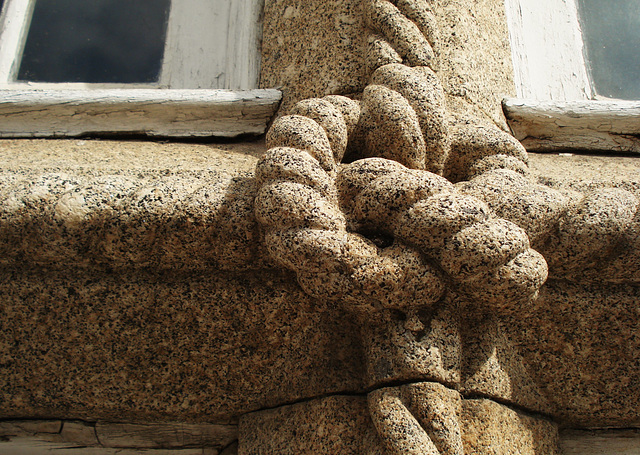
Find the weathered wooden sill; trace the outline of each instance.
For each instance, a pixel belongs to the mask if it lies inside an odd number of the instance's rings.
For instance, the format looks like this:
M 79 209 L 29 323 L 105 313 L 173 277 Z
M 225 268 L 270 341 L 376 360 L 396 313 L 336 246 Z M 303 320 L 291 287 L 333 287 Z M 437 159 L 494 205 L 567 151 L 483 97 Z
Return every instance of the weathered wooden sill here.
M 44 455 L 48 454 L 67 455 L 131 455 L 143 453 L 154 455 L 216 455 L 220 453 L 227 455 L 236 454 L 237 425 L 223 424 L 159 423 L 132 424 L 128 423 L 92 422 L 65 420 L 11 420 L 0 422 L 0 452 L 6 455 Z
M 571 150 L 594 151 L 609 151 L 619 153 L 640 153 L 640 101 L 577 101 L 565 102 L 547 101 L 543 102 L 512 98 L 503 100 L 503 110 L 514 135 L 529 151 L 554 151 Z
M 264 133 L 269 121 L 276 111 L 281 98 L 281 92 L 275 89 L 235 90 L 113 89 L 63 90 L 20 89 L 16 90 L 0 90 L 0 137 L 75 137 L 93 134 L 120 133 L 137 134 L 155 137 L 234 137 L 245 134 L 259 135 Z

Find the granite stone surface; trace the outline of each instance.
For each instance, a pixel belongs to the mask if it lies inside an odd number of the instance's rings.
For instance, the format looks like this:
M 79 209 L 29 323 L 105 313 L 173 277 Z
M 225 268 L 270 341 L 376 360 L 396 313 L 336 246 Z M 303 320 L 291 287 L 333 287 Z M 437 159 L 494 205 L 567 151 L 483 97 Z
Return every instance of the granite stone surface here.
M 535 381 L 537 377 L 531 370 L 528 359 L 521 352 L 522 339 L 518 337 L 518 332 L 510 328 L 511 320 L 498 316 L 493 312 L 469 314 L 462 322 L 461 339 L 461 379 L 458 389 L 463 395 L 489 397 L 503 403 L 513 403 L 524 409 L 548 414 L 552 406 L 540 383 Z
M 576 427 L 640 426 L 638 299 L 640 280 L 640 209 L 638 165 L 620 157 L 529 157 L 523 147 L 505 131 L 499 100 L 513 91 L 503 1 L 421 0 L 266 1 L 261 85 L 283 87 L 284 99 L 280 114 L 263 142 L 223 144 L 175 144 L 125 141 L 0 141 L 0 389 L 0 418 L 239 423 L 238 453 L 505 454 L 558 454 L 558 424 Z M 61 423 L 68 434 L 95 443 L 91 424 Z
M 637 427 L 640 423 L 640 395 L 637 385 L 640 380 L 640 342 L 638 331 L 640 289 L 636 286 L 618 285 L 573 284 L 554 280 L 545 285 L 536 304 L 524 318 L 514 318 L 505 322 L 507 336 L 518 342 L 523 358 L 523 362 L 532 377 L 538 384 L 548 402 L 545 412 L 554 416 L 560 422 L 570 427 Z
M 270 410 L 246 414 L 240 421 L 240 437 L 239 454 L 292 454 L 311 453 L 319 455 L 340 453 L 351 454 L 435 454 L 460 455 L 464 454 L 491 455 L 503 454 L 558 455 L 558 427 L 547 419 L 523 413 L 487 399 L 466 399 L 454 391 L 434 383 L 416 383 L 393 389 L 384 389 L 369 396 L 337 396 L 318 399 Z M 374 424 L 366 409 L 372 406 L 372 402 L 380 403 L 381 407 Z M 384 436 L 390 436 L 387 444 Z M 384 426 L 387 418 L 389 426 Z M 382 437 L 377 434 L 382 429 Z
M 251 171 L 264 148 L 263 142 L 214 145 L 61 140 L 57 141 L 1 141 L 2 172 L 0 234 L 3 253 L 0 274 L 0 365 L 0 416 L 160 421 L 231 421 L 246 411 L 322 394 L 361 389 L 363 367 L 353 326 L 344 313 L 303 293 L 290 275 L 271 270 L 259 246 L 253 213 L 254 184 Z
M 361 389 L 363 367 L 355 328 L 342 311 L 307 297 L 287 274 L 263 272 L 249 275 L 141 271 L 111 272 L 66 269 L 60 272 L 38 269 L 5 269 L 0 274 L 1 315 L 0 322 L 0 417 L 5 418 L 55 418 L 121 421 L 156 421 L 231 422 L 244 412 L 320 395 Z
M 253 199 L 232 217 L 218 213 L 232 186 L 215 182 L 233 182 L 240 176 L 240 188 L 257 188 L 250 171 L 265 148 L 262 143 L 215 145 L 74 141 L 2 141 L 2 233 L 4 250 L 2 276 L 2 413 L 3 417 L 118 418 L 169 420 L 234 420 L 244 412 L 328 393 L 362 391 L 363 387 L 413 379 L 436 380 L 468 394 L 485 396 L 551 415 L 573 425 L 638 425 L 633 384 L 640 369 L 635 340 L 637 287 L 551 281 L 543 287 L 539 301 L 522 311 L 491 318 L 464 302 L 441 303 L 424 312 L 402 316 L 408 289 L 418 289 L 395 271 L 387 276 L 403 297 L 378 296 L 390 309 L 376 317 L 365 316 L 363 323 L 330 302 L 309 298 L 290 275 L 263 270 L 274 265 L 248 258 L 265 257 L 248 238 L 226 247 L 231 232 L 254 232 Z M 341 169 L 336 190 L 322 168 L 309 153 L 283 149 L 265 154 L 258 175 L 258 185 L 276 173 L 282 178 L 302 179 L 330 202 L 339 197 L 350 227 L 362 226 L 362 193 L 375 179 L 404 170 L 400 164 L 378 159 Z M 637 165 L 628 158 L 612 158 L 614 165 L 596 157 L 533 156 L 531 176 L 550 190 L 598 190 L 608 183 L 636 195 Z M 444 226 L 456 226 L 457 232 L 488 218 L 487 206 L 466 196 L 442 195 L 425 199 L 431 203 L 408 212 L 401 224 L 416 217 L 417 228 L 396 232 L 427 250 L 444 247 L 450 234 Z M 421 267 L 398 245 L 384 248 L 379 264 L 370 263 L 359 272 L 364 283 L 383 267 Z M 378 246 L 349 232 L 362 258 L 378 252 Z M 114 209 L 118 194 L 144 202 L 139 210 Z M 144 233 L 170 222 L 172 236 L 150 240 Z M 233 263 L 219 259 L 225 249 L 244 258 Z M 298 276 L 298 282 L 309 291 L 314 274 Z M 218 189 L 220 194 L 207 200 L 198 188 Z M 416 237 L 425 222 L 434 238 Z M 372 288 L 351 302 L 356 306 L 378 289 Z M 457 307 L 469 313 L 460 321 L 451 310 Z M 174 216 L 191 216 L 190 230 Z M 435 293 L 423 302 L 427 309 L 440 297 Z M 458 271 L 455 254 L 444 263 Z M 447 207 L 449 218 L 440 219 L 438 207 Z M 322 278 L 319 285 L 330 292 L 330 280 Z M 146 200 L 141 190 L 162 196 Z M 105 249 L 105 239 L 122 247 Z M 375 199 L 383 212 L 392 206 Z M 396 220 L 393 210 L 382 219 Z
M 361 121 L 360 127 L 364 137 L 364 147 L 363 154 L 364 158 L 374 157 L 378 154 L 383 158 L 393 159 L 410 168 L 424 169 L 426 154 L 426 143 L 421 133 L 418 116 L 407 100 L 400 93 L 380 85 L 368 85 L 363 93 Z
M 453 112 L 472 115 L 507 130 L 500 103 L 503 97 L 514 94 L 513 73 L 504 7 L 502 1 L 492 0 L 471 3 L 458 0 L 439 0 L 435 2 L 403 2 L 349 0 L 333 1 L 314 0 L 292 4 L 286 0 L 266 1 L 264 23 L 263 59 L 260 85 L 264 88 L 282 87 L 283 99 L 280 112 L 287 113 L 292 105 L 305 98 L 320 97 L 330 94 L 354 95 L 363 90 L 373 70 L 384 64 L 403 62 L 431 66 L 439 76 L 449 105 Z M 392 39 L 391 45 L 366 29 L 370 26 Z M 415 52 L 419 49 L 433 49 L 424 55 Z M 418 41 L 423 45 L 405 46 Z M 405 15 L 398 15 L 398 7 Z
M 84 140 L 32 141 L 2 140 L 0 146 L 0 263 L 7 265 L 32 264 L 57 268 L 69 266 L 100 267 L 108 269 L 151 267 L 166 269 L 204 269 L 212 267 L 234 270 L 264 265 L 257 243 L 257 229 L 252 213 L 255 188 L 252 178 L 257 156 L 264 152 L 264 142 L 227 144 L 219 147 L 212 145 Z
M 549 455 L 560 455 L 558 428 L 556 424 L 542 417 L 526 414 L 486 399 L 469 399 L 463 401 L 461 416 L 465 453 L 495 455 L 509 455 L 513 454 L 534 455 L 542 454 Z
M 452 454 L 463 454 L 463 447 L 461 423 L 459 417 L 463 401 L 459 393 L 440 384 L 423 382 L 421 383 L 410 383 L 400 386 L 380 388 L 369 393 L 367 399 L 370 414 L 383 446 L 388 454 L 437 454 L 441 453 Z
M 372 83 L 382 85 L 403 95 L 416 113 L 426 147 L 424 165 L 425 169 L 435 173 L 441 173 L 449 153 L 449 145 L 448 125 L 445 119 L 446 115 L 444 91 L 437 75 L 428 66 L 421 66 L 412 68 L 399 64 L 390 64 L 379 67 L 372 75 L 371 79 Z
M 295 455 L 304 454 L 385 455 L 368 413 L 366 398 L 359 396 L 334 396 L 309 401 L 302 403 L 246 414 L 240 419 L 238 455 L 267 454 Z
M 570 189 L 575 191 L 586 192 L 602 188 L 620 188 L 631 192 L 638 196 L 640 195 L 640 161 L 635 157 L 612 155 L 601 155 L 570 153 L 558 154 L 529 153 L 529 165 L 532 176 L 537 182 L 549 187 L 559 189 Z
M 439 31 L 439 38 L 434 47 L 439 67 L 438 71 L 446 94 L 449 107 L 456 113 L 471 115 L 496 124 L 509 131 L 500 106 L 502 98 L 515 93 L 513 78 L 513 71 L 504 2 L 493 0 L 482 0 L 471 2 L 463 0 L 437 0 L 433 5 L 434 14 Z
M 355 93 L 363 89 L 366 77 L 364 51 L 366 44 L 366 35 L 363 30 L 362 19 L 362 2 L 358 0 L 314 0 L 294 3 L 287 0 L 268 0 L 265 4 L 263 29 L 262 58 L 260 87 L 280 87 L 283 92 L 281 111 L 287 113 L 289 108 L 300 100 L 332 94 L 342 95 Z

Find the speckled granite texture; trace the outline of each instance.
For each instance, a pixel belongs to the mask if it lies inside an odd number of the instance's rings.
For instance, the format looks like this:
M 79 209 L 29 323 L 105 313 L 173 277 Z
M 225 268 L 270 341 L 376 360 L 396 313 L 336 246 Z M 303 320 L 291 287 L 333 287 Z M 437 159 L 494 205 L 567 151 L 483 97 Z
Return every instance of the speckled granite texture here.
M 264 34 L 275 38 L 263 41 L 263 61 L 260 87 L 283 87 L 282 113 L 288 112 L 291 106 L 302 99 L 333 94 L 346 95 L 361 92 L 372 69 L 365 56 L 380 47 L 378 64 L 402 62 L 402 57 L 383 40 L 367 37 L 363 1 L 359 0 L 314 0 L 292 3 L 287 0 L 267 0 L 265 10 Z M 434 64 L 445 90 L 448 103 L 455 112 L 478 115 L 507 129 L 500 105 L 503 96 L 514 93 L 513 75 L 503 2 L 496 0 L 485 0 L 470 3 L 460 0 L 439 0 L 431 2 L 416 2 L 429 4 L 431 12 L 430 23 L 421 29 L 428 32 L 429 45 L 433 46 Z M 407 38 L 424 39 L 420 33 L 408 32 Z
M 137 268 L 185 269 L 200 270 L 213 266 L 232 270 L 259 266 L 262 255 L 256 241 L 257 229 L 251 213 L 255 187 L 251 178 L 257 155 L 265 149 L 262 143 L 231 144 L 220 148 L 203 145 L 139 143 L 64 140 L 50 141 L 1 141 L 0 160 L 4 163 L 0 171 L 0 264 L 30 263 L 58 268 L 70 266 L 99 267 L 110 269 Z
M 367 365 L 357 362 L 362 348 L 372 350 L 368 356 L 392 366 L 395 353 L 377 342 L 361 347 L 350 318 L 332 306 L 308 298 L 284 274 L 257 273 L 243 274 L 161 271 L 89 262 L 69 268 L 70 257 L 56 255 L 62 262 L 46 262 L 47 255 L 69 246 L 53 221 L 46 230 L 28 222 L 29 214 L 54 212 L 60 194 L 30 192 L 31 198 L 23 211 L 22 224 L 30 229 L 29 243 L 40 246 L 3 260 L 2 409 L 3 417 L 129 418 L 135 420 L 199 420 L 234 421 L 242 412 L 325 393 L 360 390 Z M 573 425 L 636 425 L 638 421 L 631 385 L 639 380 L 635 340 L 637 288 L 630 286 L 612 287 L 572 285 L 556 281 L 548 283 L 526 319 L 508 317 L 504 322 L 471 318 L 462 332 L 446 327 L 451 319 L 443 314 L 430 321 L 434 343 L 425 338 L 425 346 L 443 345 L 432 365 L 443 365 L 445 369 L 418 368 L 426 377 L 454 385 L 466 394 L 479 394 L 515 402 L 527 409 L 545 412 Z M 14 183 L 31 175 L 72 174 L 78 180 L 116 174 L 139 184 L 155 176 L 155 186 L 184 173 L 194 183 L 219 174 L 220 166 L 231 179 L 251 167 L 265 146 L 239 144 L 220 149 L 213 146 L 188 146 L 142 143 L 134 161 L 129 153 L 136 145 L 106 141 L 57 141 L 53 144 L 70 151 L 63 159 L 41 141 L 5 142 L 2 151 L 5 162 L 2 176 L 14 176 Z M 531 156 L 534 178 L 553 188 L 598 188 L 613 182 L 637 195 L 637 166 L 631 158 L 615 158 L 617 176 L 608 176 L 599 163 L 603 158 Z M 577 164 L 560 172 L 549 167 L 553 162 L 561 166 L 571 159 Z M 32 147 L 30 155 L 14 155 L 16 150 Z M 17 186 L 3 186 L 4 194 L 15 194 Z M 81 239 L 95 235 L 96 230 L 83 230 Z M 264 378 L 280 374 L 282 379 L 264 382 Z M 384 371 L 374 366 L 369 378 Z M 365 331 L 373 342 L 376 329 Z M 248 270 L 245 261 L 232 267 Z M 220 267 L 212 260 L 205 270 Z M 379 336 L 388 336 L 388 323 Z M 402 344 L 395 345 L 402 359 Z M 26 242 L 11 248 L 28 248 Z M 231 369 L 231 365 L 245 365 L 239 370 Z
M 288 0 L 267 0 L 265 4 L 263 33 L 262 58 L 261 87 L 281 87 L 283 94 L 281 109 L 284 113 L 297 101 L 319 95 L 356 93 L 364 87 L 366 74 L 363 50 L 366 43 L 366 36 L 363 32 L 362 23 L 362 2 L 355 0 L 318 0 L 299 2 L 292 2 Z
M 241 143 L 218 146 L 202 145 L 63 140 L 59 141 L 0 141 L 1 177 L 5 183 L 1 190 L 0 243 L 3 250 L 0 278 L 0 366 L 0 416 L 5 417 L 43 417 L 130 420 L 234 421 L 241 412 L 326 393 L 360 389 L 362 365 L 353 364 L 358 348 L 350 322 L 327 305 L 309 298 L 296 287 L 291 278 L 278 272 L 237 273 L 266 267 L 254 240 L 255 222 L 249 207 L 237 202 L 239 194 L 254 191 L 249 172 L 264 147 L 262 143 Z
M 586 192 L 604 188 L 617 188 L 626 190 L 640 197 L 640 160 L 634 157 L 585 155 L 575 154 L 551 154 L 529 153 L 529 165 L 532 176 L 537 182 L 553 188 L 560 189 L 564 188 L 582 192 Z
M 269 255 L 278 266 L 294 271 L 302 290 L 318 299 L 334 301 L 355 316 L 361 331 L 369 393 L 368 410 L 386 453 L 462 453 L 454 402 L 408 383 L 435 379 L 468 397 L 487 397 L 550 415 L 571 424 L 583 424 L 588 407 L 598 413 L 597 421 L 635 424 L 635 412 L 609 407 L 610 412 L 578 404 L 586 398 L 576 388 L 588 385 L 590 377 L 607 377 L 573 350 L 558 355 L 558 341 L 523 344 L 521 323 L 541 309 L 551 312 L 560 305 L 545 294 L 543 284 L 549 275 L 555 282 L 606 285 L 626 283 L 630 291 L 640 284 L 640 249 L 637 242 L 640 202 L 636 192 L 621 187 L 558 185 L 532 174 L 524 147 L 497 126 L 505 127 L 491 97 L 511 89 L 502 16 L 502 3 L 490 2 L 468 6 L 450 2 L 364 0 L 362 26 L 368 37 L 366 50 L 367 87 L 350 101 L 336 96 L 305 100 L 276 121 L 267 137 L 268 155 L 257 163 L 258 186 L 254 209 Z M 557 439 L 544 429 L 528 438 L 529 448 L 509 431 L 494 438 L 489 430 L 466 434 L 470 452 L 557 453 Z M 558 400 L 555 389 L 540 378 L 551 360 L 533 354 L 544 349 L 554 353 L 558 366 L 574 362 L 587 378 L 575 374 L 561 384 L 577 387 Z M 487 412 L 477 419 L 484 425 L 506 426 L 500 412 L 479 402 L 476 408 Z M 637 371 L 635 356 L 620 361 L 620 371 Z M 618 340 L 637 353 L 633 340 L 623 338 L 633 328 L 625 326 Z M 445 437 L 428 429 L 436 423 L 452 433 Z M 345 93 L 320 87 L 312 96 Z M 490 38 L 481 43 L 470 36 L 485 31 Z M 490 72 L 481 72 L 478 58 L 491 65 Z M 601 392 L 595 395 L 615 403 L 618 398 Z M 592 313 L 580 319 L 590 327 Z M 336 128 L 342 115 L 345 128 Z
M 550 281 L 542 289 L 539 301 L 534 310 L 528 314 L 526 319 L 513 320 L 505 325 L 509 337 L 517 339 L 526 364 L 531 374 L 541 386 L 549 403 L 545 411 L 569 426 L 582 427 L 640 427 L 640 396 L 637 385 L 640 381 L 640 342 L 638 331 L 640 289 L 636 286 L 621 285 L 613 286 L 575 284 L 559 281 Z
M 248 414 L 243 417 L 239 426 L 239 439 L 243 441 L 239 446 L 238 455 L 248 455 L 257 453 L 268 454 L 333 454 L 356 455 L 364 454 L 377 455 L 385 454 L 368 414 L 366 399 L 359 396 L 335 396 Z
M 0 322 L 0 415 L 4 418 L 58 418 L 121 421 L 181 421 L 232 422 L 244 412 L 323 394 L 360 389 L 362 365 L 358 365 L 359 349 L 352 335 L 355 329 L 343 315 L 310 299 L 294 286 L 290 277 L 267 273 L 252 275 L 135 272 L 115 273 L 76 271 L 67 268 L 62 273 L 39 270 L 4 270 L 0 276 L 2 310 Z
M 173 144 L 106 141 L 0 141 L 0 319 L 0 417 L 240 423 L 239 453 L 384 453 L 388 455 L 557 454 L 557 426 L 639 426 L 637 300 L 640 281 L 640 205 L 637 166 L 617 157 L 615 168 L 599 159 L 555 157 L 565 168 L 558 172 L 545 156 L 531 157 L 503 128 L 499 99 L 511 90 L 502 1 L 410 0 L 312 1 L 267 0 L 262 85 L 284 86 L 284 105 L 263 142 L 224 144 Z
M 419 454 L 530 455 L 559 455 L 557 426 L 548 420 L 540 417 L 528 415 L 486 399 L 463 399 L 455 392 L 436 384 L 421 383 L 405 387 L 416 404 L 426 397 L 419 393 L 433 388 L 440 389 L 441 396 L 447 396 L 446 408 L 455 421 L 438 421 L 429 416 L 416 413 L 403 416 L 407 420 L 401 426 L 402 418 L 395 413 L 392 401 L 386 403 L 387 416 L 392 417 L 402 437 L 392 439 L 400 446 L 392 447 L 387 452 L 387 447 L 374 428 L 374 422 L 369 418 L 367 409 L 372 401 L 363 396 L 339 396 L 320 399 L 275 409 L 246 414 L 240 421 L 240 436 L 239 455 L 259 453 L 268 455 L 273 454 L 369 454 L 373 455 L 393 453 Z M 422 439 L 425 432 L 433 436 L 428 440 Z M 394 428 L 390 427 L 387 434 L 393 434 Z M 437 401 L 431 403 L 434 408 L 438 407 Z

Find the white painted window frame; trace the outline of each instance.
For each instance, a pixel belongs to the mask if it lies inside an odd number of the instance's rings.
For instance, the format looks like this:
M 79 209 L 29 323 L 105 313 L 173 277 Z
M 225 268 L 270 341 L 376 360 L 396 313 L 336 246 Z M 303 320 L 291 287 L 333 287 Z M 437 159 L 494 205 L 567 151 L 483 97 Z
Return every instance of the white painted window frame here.
M 569 150 L 604 151 L 640 153 L 640 102 L 607 99 L 597 96 L 590 81 L 584 55 L 584 47 L 575 0 L 504 0 L 514 67 L 514 78 L 517 98 L 504 99 L 503 106 L 505 115 L 514 135 L 528 150 L 550 152 Z
M 158 83 L 144 84 L 32 83 L 16 80 L 35 0 L 6 0 L 0 23 L 0 137 L 27 137 L 78 136 L 97 133 L 133 133 L 157 136 L 232 136 L 263 133 L 281 98 L 278 90 L 257 90 L 260 67 L 261 18 L 264 0 L 174 0 L 171 5 L 165 45 L 165 55 Z M 198 117 L 199 121 L 189 121 L 180 126 L 181 119 Z M 69 106 L 74 106 L 75 114 L 70 118 Z
M 578 16 L 577 6 L 574 0 L 505 0 L 505 4 L 514 68 L 514 79 L 517 97 L 527 99 L 534 99 L 548 101 L 588 100 L 593 98 L 594 93 L 589 80 L 584 57 L 584 48 Z

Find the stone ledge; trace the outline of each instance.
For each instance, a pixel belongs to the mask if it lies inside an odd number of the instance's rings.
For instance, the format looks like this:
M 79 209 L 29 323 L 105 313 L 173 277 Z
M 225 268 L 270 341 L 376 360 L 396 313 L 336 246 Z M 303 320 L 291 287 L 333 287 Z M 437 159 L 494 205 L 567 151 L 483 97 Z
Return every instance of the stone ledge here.
M 529 153 L 529 165 L 532 175 L 539 183 L 555 188 L 565 188 L 583 192 L 587 192 L 602 188 L 611 187 L 621 188 L 640 196 L 640 157 L 595 155 L 572 153 Z
M 63 271 L 37 270 L 2 271 L 0 278 L 3 316 L 0 320 L 0 416 L 6 419 L 23 417 L 119 421 L 170 421 L 230 423 L 246 412 L 319 395 L 362 390 L 362 367 L 354 323 L 330 305 L 310 298 L 303 293 L 289 274 L 269 272 L 238 274 L 205 274 L 165 272 L 107 273 L 67 268 Z
M 362 391 L 362 366 L 353 322 L 325 302 L 318 302 L 303 293 L 292 276 L 257 270 L 269 266 L 256 260 L 266 255 L 256 249 L 251 204 L 251 174 L 264 144 L 171 144 L 106 141 L 0 141 L 0 157 L 4 163 L 0 172 L 11 184 L 1 187 L 0 247 L 7 256 L 0 279 L 5 313 L 0 340 L 0 364 L 8 366 L 0 380 L 5 399 L 4 417 L 25 415 L 83 418 L 116 418 L 127 411 L 132 418 L 195 419 L 202 415 L 229 420 L 247 411 L 329 393 Z M 638 192 L 637 162 L 630 158 L 531 155 L 533 175 L 550 186 L 570 186 L 581 190 L 613 184 Z M 602 366 L 586 355 L 579 359 L 596 373 L 588 393 L 598 406 L 598 420 L 622 425 L 637 421 L 628 399 L 621 401 L 625 385 L 615 388 L 599 380 Z M 561 326 L 576 314 L 566 311 L 558 320 L 558 297 L 569 285 L 562 284 L 552 293 L 547 284 L 538 310 Z M 637 287 L 620 290 L 620 298 L 596 300 L 598 310 L 608 312 L 607 301 L 621 308 L 621 318 L 632 311 Z M 591 401 L 576 409 L 560 402 L 550 413 L 588 425 Z M 557 362 L 575 364 L 576 352 L 570 343 L 558 343 L 539 352 L 558 350 Z M 110 186 L 114 181 L 132 185 L 128 203 L 110 202 Z M 71 210 L 75 194 L 94 196 L 103 192 L 109 197 L 95 200 L 91 210 Z M 219 202 L 235 181 L 244 193 L 238 204 Z M 620 380 L 636 377 L 633 356 L 618 358 L 616 366 L 630 372 Z M 533 353 L 529 360 L 542 377 L 550 371 Z M 584 378 L 576 376 L 559 380 L 552 378 L 550 384 L 579 385 Z M 203 202 L 194 194 L 210 188 L 222 191 Z M 569 401 L 585 390 L 578 386 L 559 395 Z M 601 294 L 582 285 L 584 303 Z M 516 396 L 494 395 L 526 406 L 519 388 Z M 125 400 L 140 397 L 141 408 L 132 411 Z M 220 271 L 224 269 L 252 271 L 235 275 Z M 536 332 L 527 346 L 539 346 Z M 629 339 L 622 346 L 637 353 Z M 212 399 L 190 390 L 207 390 Z M 551 372 L 566 373 L 568 368 L 554 368 Z M 594 331 L 587 318 L 582 327 Z M 513 334 L 513 341 L 522 342 L 521 334 Z M 593 314 L 596 303 L 583 314 Z M 599 333 L 587 338 L 597 342 Z
M 264 149 L 264 143 L 239 143 L 215 146 L 200 144 L 165 144 L 149 142 L 89 141 L 5 141 L 0 141 L 0 263 L 6 265 L 28 263 L 58 268 L 73 266 L 112 268 L 206 269 L 217 268 L 233 270 L 266 266 L 259 245 L 252 204 L 255 191 L 252 178 L 257 157 Z
M 252 176 L 257 159 L 266 149 L 262 142 L 212 145 L 196 144 L 164 144 L 151 142 L 2 140 L 0 148 L 0 265 L 30 264 L 58 268 L 72 266 L 95 267 L 110 269 L 144 268 L 200 270 L 211 269 L 239 270 L 271 267 L 258 241 L 258 230 L 253 214 L 253 200 L 256 189 Z M 634 158 L 575 155 L 530 154 L 532 174 L 538 182 L 556 188 L 566 188 L 585 192 L 612 186 L 629 190 L 640 197 L 640 161 Z

